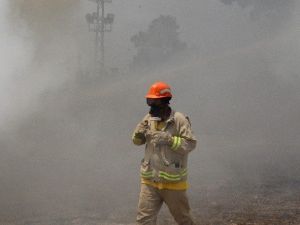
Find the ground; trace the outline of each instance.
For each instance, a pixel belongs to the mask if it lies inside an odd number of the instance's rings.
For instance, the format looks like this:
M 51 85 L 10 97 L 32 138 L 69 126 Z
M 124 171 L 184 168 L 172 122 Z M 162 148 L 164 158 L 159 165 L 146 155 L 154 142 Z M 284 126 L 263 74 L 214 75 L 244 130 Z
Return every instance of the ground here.
M 280 184 L 266 184 L 254 187 L 238 186 L 233 186 L 227 185 L 214 190 L 201 186 L 202 190 L 199 198 L 195 198 L 194 194 L 190 192 L 190 201 L 193 209 L 192 210 L 195 219 L 199 225 L 300 225 L 300 182 L 291 182 Z M 127 216 L 114 214 L 110 216 L 109 221 L 103 221 L 102 217 L 96 213 L 93 214 L 88 212 L 78 215 L 62 217 L 34 218 L 23 221 L 0 222 L 1 225 L 134 225 L 134 210 L 130 210 Z M 159 216 L 159 225 L 170 225 L 175 224 L 166 207 L 164 207 Z

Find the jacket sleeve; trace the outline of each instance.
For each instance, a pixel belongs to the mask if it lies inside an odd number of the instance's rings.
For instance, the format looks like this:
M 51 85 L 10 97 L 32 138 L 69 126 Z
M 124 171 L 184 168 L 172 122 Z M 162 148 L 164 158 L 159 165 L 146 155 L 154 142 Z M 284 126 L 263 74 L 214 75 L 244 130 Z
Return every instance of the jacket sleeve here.
M 195 137 L 191 128 L 191 124 L 188 118 L 189 117 L 187 117 L 180 113 L 177 114 L 180 114 L 175 117 L 175 123 L 178 131 L 178 135 L 174 136 L 173 137 L 173 141 L 171 149 L 181 154 L 187 154 L 196 148 L 197 141 Z
M 140 146 L 138 145 L 142 145 L 146 143 L 145 130 L 146 129 L 147 129 L 148 124 L 146 119 L 146 115 L 141 122 L 139 122 L 134 130 L 133 134 L 132 135 L 132 140 L 134 144 Z

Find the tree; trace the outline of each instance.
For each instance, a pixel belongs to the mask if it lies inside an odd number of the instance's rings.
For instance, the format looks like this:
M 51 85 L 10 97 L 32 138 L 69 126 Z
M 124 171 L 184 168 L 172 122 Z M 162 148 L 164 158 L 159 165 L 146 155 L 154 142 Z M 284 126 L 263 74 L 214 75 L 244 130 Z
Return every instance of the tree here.
M 182 42 L 179 38 L 179 31 L 178 33 L 179 26 L 176 21 L 176 18 L 168 15 L 166 16 L 161 15 L 161 16 L 153 20 L 146 31 L 141 31 L 137 34 L 131 37 L 131 41 L 134 45 L 137 50 L 137 54 L 134 56 L 132 64 L 133 67 L 146 67 L 159 64 L 166 61 L 176 54 L 183 51 L 186 47 L 186 43 Z

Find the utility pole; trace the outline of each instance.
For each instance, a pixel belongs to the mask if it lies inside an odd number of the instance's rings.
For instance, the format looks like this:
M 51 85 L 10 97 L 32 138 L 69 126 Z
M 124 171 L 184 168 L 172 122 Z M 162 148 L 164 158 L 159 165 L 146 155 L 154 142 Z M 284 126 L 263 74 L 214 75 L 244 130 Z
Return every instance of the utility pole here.
M 112 30 L 112 25 L 114 21 L 114 14 L 108 13 L 105 17 L 105 3 L 110 3 L 113 1 L 111 0 L 88 0 L 94 2 L 95 2 L 97 6 L 96 12 L 86 14 L 86 19 L 88 23 L 89 27 L 89 31 L 95 32 L 95 53 L 94 60 L 96 68 L 98 69 L 98 65 L 100 65 L 100 70 L 105 70 L 105 49 L 104 40 L 105 32 L 111 32 Z

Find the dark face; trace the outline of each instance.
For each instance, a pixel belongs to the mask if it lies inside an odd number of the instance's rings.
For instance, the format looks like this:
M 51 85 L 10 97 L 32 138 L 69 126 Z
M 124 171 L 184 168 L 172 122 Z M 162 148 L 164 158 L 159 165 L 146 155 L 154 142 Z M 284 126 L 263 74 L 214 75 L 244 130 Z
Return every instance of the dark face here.
M 162 102 L 161 99 L 155 99 L 147 98 L 146 102 L 147 100 L 147 105 L 151 107 L 152 106 L 162 106 Z
M 147 105 L 150 106 L 150 110 L 149 112 L 152 117 L 158 117 L 164 120 L 164 119 L 168 117 L 170 113 L 169 103 L 169 99 L 155 99 L 147 98 Z

